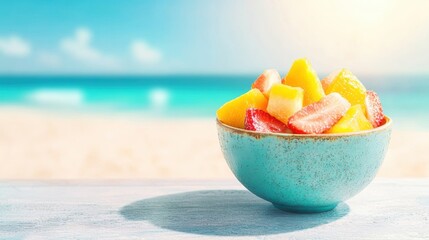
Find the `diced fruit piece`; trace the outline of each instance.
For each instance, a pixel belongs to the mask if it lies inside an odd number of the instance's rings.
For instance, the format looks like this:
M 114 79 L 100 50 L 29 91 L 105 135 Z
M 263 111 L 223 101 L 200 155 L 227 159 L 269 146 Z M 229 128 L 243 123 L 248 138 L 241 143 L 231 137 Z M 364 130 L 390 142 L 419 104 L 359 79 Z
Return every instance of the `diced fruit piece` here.
M 267 112 L 287 125 L 289 117 L 302 108 L 303 102 L 304 93 L 303 89 L 296 87 L 292 87 L 282 84 L 276 84 L 272 86 L 269 97 L 267 109 Z
M 262 110 L 253 108 L 249 108 L 246 112 L 245 123 L 245 129 L 260 132 L 270 132 L 277 133 L 286 132 L 287 130 L 287 126 L 283 123 L 272 116 L 266 112 Z
M 358 104 L 351 107 L 349 109 L 346 113 L 331 129 L 326 132 L 329 133 L 341 133 L 352 132 L 368 130 L 373 128 L 372 125 L 367 119 L 364 114 L 363 110 L 362 105 Z
M 246 93 L 226 103 L 218 109 L 217 114 L 217 118 L 222 122 L 228 125 L 239 128 L 244 128 L 244 121 L 247 108 L 256 108 L 260 109 L 265 110 L 267 106 L 267 100 L 263 94 L 261 93 L 259 89 L 252 89 Z
M 342 69 L 340 72 L 326 89 L 326 95 L 331 93 L 336 92 L 340 94 L 348 100 L 351 105 L 361 104 L 364 106 L 366 90 L 363 84 L 358 80 L 356 76 L 346 69 Z
M 326 94 L 326 92 L 328 87 L 332 82 L 338 75 L 341 71 L 341 69 L 339 70 L 337 70 L 331 73 L 321 81 L 322 86 Z
M 386 122 L 382 107 L 381 102 L 377 94 L 373 91 L 368 90 L 366 93 L 365 103 L 366 107 L 366 116 L 367 118 L 371 123 L 374 128 L 378 127 L 382 125 Z
M 316 73 L 309 63 L 306 59 L 297 59 L 293 64 L 291 68 L 288 73 L 282 81 L 284 84 L 295 87 L 301 87 L 304 91 L 304 98 L 303 105 L 306 106 L 310 104 L 318 101 L 325 96 L 321 83 Z
M 344 115 L 351 106 L 349 102 L 338 93 L 331 93 L 319 101 L 309 105 L 303 108 L 299 111 L 289 118 L 288 127 L 293 133 L 310 134 L 317 134 L 322 133 L 329 129 L 338 122 L 339 119 L 344 116 Z
M 277 83 L 281 83 L 281 78 L 277 70 L 273 69 L 268 69 L 263 72 L 255 81 L 252 85 L 252 88 L 256 88 L 260 90 L 267 98 L 270 90 L 273 85 Z

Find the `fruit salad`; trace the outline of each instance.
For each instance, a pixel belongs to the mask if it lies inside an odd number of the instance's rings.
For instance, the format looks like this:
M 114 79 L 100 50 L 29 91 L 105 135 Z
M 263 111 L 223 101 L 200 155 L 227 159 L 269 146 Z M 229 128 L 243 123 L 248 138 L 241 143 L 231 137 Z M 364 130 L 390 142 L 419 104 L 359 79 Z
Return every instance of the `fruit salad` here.
M 294 62 L 287 75 L 282 79 L 277 71 L 273 69 L 266 70 L 255 80 L 248 92 L 226 103 L 217 110 L 217 119 L 227 125 L 248 130 L 260 132 L 304 134 L 326 134 L 355 132 L 373 129 L 385 124 L 386 120 L 379 97 L 374 91 L 368 90 L 364 86 L 353 73 L 346 69 L 336 70 L 320 81 L 315 71 L 306 59 L 299 59 Z

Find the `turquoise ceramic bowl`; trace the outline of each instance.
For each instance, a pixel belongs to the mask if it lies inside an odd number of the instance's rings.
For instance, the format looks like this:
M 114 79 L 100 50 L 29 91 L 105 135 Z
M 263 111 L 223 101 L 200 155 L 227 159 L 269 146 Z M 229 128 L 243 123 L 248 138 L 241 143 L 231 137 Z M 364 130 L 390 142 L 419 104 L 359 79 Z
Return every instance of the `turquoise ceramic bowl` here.
M 321 212 L 330 210 L 336 207 L 338 203 L 344 201 L 357 194 L 373 180 L 385 156 L 391 135 L 392 123 L 388 118 L 386 124 L 373 130 L 352 133 L 338 134 L 320 134 L 314 135 L 259 133 L 231 127 L 217 121 L 218 133 L 221 149 L 230 168 L 238 180 L 250 191 L 256 195 L 272 203 L 279 209 L 294 212 Z

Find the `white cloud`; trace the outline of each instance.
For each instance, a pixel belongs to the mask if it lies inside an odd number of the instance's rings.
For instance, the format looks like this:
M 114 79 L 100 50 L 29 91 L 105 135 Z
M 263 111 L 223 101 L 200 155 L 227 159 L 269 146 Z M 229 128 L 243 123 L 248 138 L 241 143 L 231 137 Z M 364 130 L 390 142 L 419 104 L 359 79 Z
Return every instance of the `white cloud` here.
M 5 55 L 12 57 L 24 57 L 28 56 L 31 52 L 31 47 L 29 43 L 20 37 L 18 36 L 13 36 L 15 35 L 7 37 L 1 38 L 0 39 L 0 53 L 2 53 Z
M 57 67 L 57 66 L 61 65 L 61 58 L 56 54 L 48 52 L 42 52 L 38 54 L 38 59 L 42 64 L 53 67 Z
M 139 62 L 143 64 L 159 63 L 162 58 L 162 55 L 160 51 L 150 46 L 145 42 L 141 40 L 135 40 L 137 41 L 132 42 L 130 48 L 131 53 L 134 58 Z
M 61 41 L 60 46 L 63 52 L 76 59 L 85 63 L 102 66 L 114 67 L 118 66 L 118 60 L 111 56 L 105 54 L 95 48 L 91 46 L 92 34 L 90 30 L 86 28 L 78 28 L 75 32 L 74 36 L 66 38 Z

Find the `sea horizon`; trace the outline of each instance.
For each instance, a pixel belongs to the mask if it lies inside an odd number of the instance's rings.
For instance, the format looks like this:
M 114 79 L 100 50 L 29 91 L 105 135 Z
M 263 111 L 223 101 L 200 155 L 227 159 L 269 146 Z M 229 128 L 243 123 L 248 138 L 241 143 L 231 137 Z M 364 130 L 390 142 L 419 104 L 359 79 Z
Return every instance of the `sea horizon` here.
M 6 75 L 2 74 L 0 78 L 0 106 L 15 106 L 56 111 L 91 112 L 103 112 L 136 113 L 147 116 L 171 118 L 178 117 L 184 118 L 189 117 L 215 117 L 216 110 L 224 103 L 244 93 L 249 89 L 252 82 L 257 78 L 259 74 L 231 75 L 224 74 L 212 75 L 184 75 L 180 74 L 172 75 Z M 414 77 L 393 76 L 385 75 L 360 76 L 361 80 L 367 88 L 378 92 L 383 103 L 386 114 L 396 120 L 399 126 L 413 125 L 413 128 L 421 128 L 429 119 L 429 106 L 423 103 L 429 102 L 429 75 L 421 74 Z

